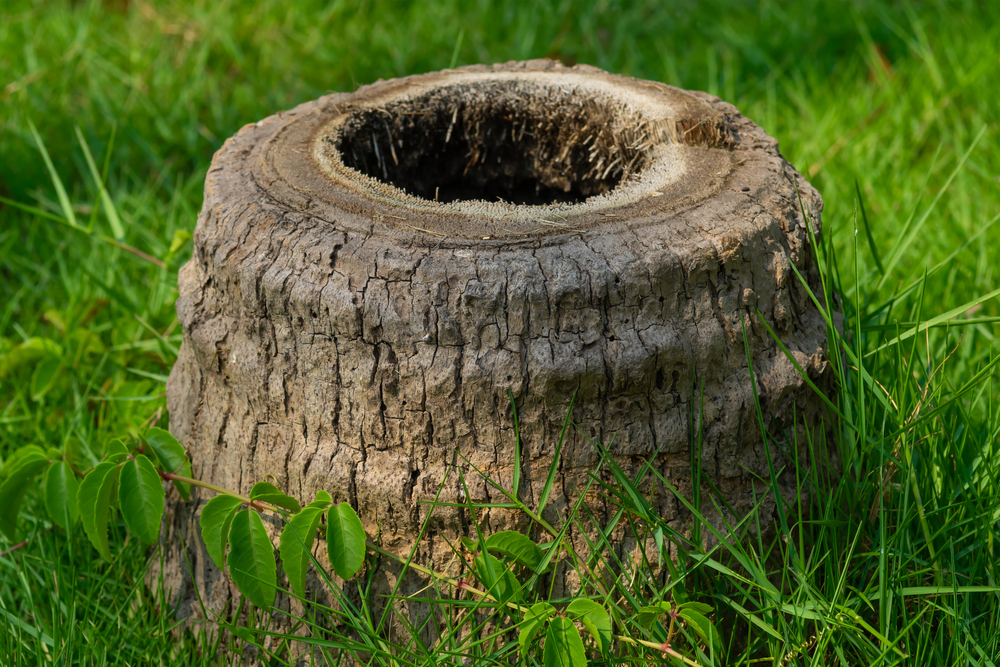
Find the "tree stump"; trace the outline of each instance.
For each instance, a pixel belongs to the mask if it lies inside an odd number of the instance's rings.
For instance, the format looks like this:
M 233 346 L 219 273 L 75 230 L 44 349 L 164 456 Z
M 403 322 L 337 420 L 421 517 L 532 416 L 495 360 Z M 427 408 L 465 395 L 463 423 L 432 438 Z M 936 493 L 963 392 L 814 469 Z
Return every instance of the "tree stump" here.
M 791 265 L 820 293 L 807 224 L 820 235 L 821 196 L 780 155 L 777 142 L 732 106 L 710 95 L 546 61 L 465 68 L 375 83 L 350 94 L 333 94 L 242 128 L 215 156 L 206 181 L 204 205 L 194 234 L 194 256 L 180 271 L 177 309 L 185 337 L 167 387 L 171 431 L 189 449 L 195 477 L 244 493 L 267 474 L 305 503 L 321 488 L 354 506 L 372 537 L 379 533 L 386 549 L 404 553 L 411 547 L 439 488 L 442 502 L 466 501 L 457 470 L 463 471 L 472 502 L 499 502 L 499 496 L 472 468 L 510 487 L 515 449 L 513 398 L 522 437 L 521 497 L 531 505 L 543 486 L 572 398 L 576 401 L 546 516 L 557 524 L 600 457 L 593 442 L 603 443 L 627 471 L 649 460 L 682 494 L 692 495 L 692 456 L 740 520 L 766 493 L 769 468 L 753 397 L 747 345 L 774 463 L 784 495 L 795 494 L 794 466 L 787 466 L 797 441 L 800 467 L 808 469 L 805 429 L 821 430 L 821 403 L 767 331 L 758 311 L 801 367 L 818 382 L 825 366 L 826 326 Z M 224 615 L 235 593 L 207 556 L 196 526 L 196 512 L 212 494 L 196 491 L 191 505 L 175 500 L 167 530 L 166 582 L 191 604 L 195 585 L 209 608 Z M 423 562 L 439 565 L 451 558 L 442 536 L 453 542 L 471 529 L 464 509 L 437 507 L 418 552 Z M 655 508 L 683 533 L 690 515 L 671 493 L 654 484 L 648 489 Z M 492 510 L 477 514 L 487 531 L 525 528 L 510 511 Z M 600 520 L 615 510 L 595 494 L 591 508 Z M 773 495 L 760 508 L 763 523 L 774 513 Z

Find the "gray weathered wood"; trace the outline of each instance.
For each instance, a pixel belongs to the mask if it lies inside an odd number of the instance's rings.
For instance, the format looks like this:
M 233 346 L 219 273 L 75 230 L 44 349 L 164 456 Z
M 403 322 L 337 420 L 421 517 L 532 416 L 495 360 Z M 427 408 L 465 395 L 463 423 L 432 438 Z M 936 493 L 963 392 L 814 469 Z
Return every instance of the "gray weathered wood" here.
M 269 473 L 288 492 L 307 502 L 319 488 L 356 507 L 371 536 L 380 528 L 386 549 L 408 551 L 439 487 L 445 503 L 466 500 L 454 465 L 464 473 L 474 503 L 502 500 L 471 468 L 511 485 L 515 440 L 509 393 L 516 401 L 524 448 L 521 499 L 536 503 L 574 392 L 576 404 L 547 518 L 557 523 L 599 459 L 590 439 L 608 444 L 617 460 L 631 472 L 648 459 L 680 492 L 691 495 L 692 432 L 703 426 L 701 461 L 704 476 L 723 492 L 737 520 L 762 498 L 765 523 L 776 507 L 759 480 L 769 477 L 744 346 L 744 326 L 776 467 L 788 466 L 792 439 L 798 438 L 801 467 L 809 467 L 803 428 L 820 431 L 821 405 L 755 315 L 759 311 L 810 376 L 821 382 L 825 365 L 826 325 L 790 267 L 794 265 L 820 293 L 807 223 L 819 237 L 821 197 L 781 156 L 777 142 L 730 105 L 710 95 L 544 61 L 450 71 L 377 83 L 350 94 L 330 95 L 250 125 L 228 140 L 213 161 L 194 238 L 194 256 L 180 271 L 178 311 L 185 338 L 167 387 L 171 430 L 189 449 L 196 477 L 243 493 Z M 413 160 L 393 118 L 393 109 L 420 107 L 422 94 L 451 87 L 472 95 L 485 84 L 519 100 L 552 97 L 566 128 L 593 97 L 609 133 L 592 140 L 611 155 L 632 155 L 642 167 L 613 188 L 601 182 L 594 164 L 585 165 L 591 196 L 583 202 L 528 205 L 466 200 L 443 203 L 408 193 L 348 167 L 337 153 L 338 133 L 364 110 L 387 114 L 386 135 L 371 171 L 378 176 Z M 235 591 L 219 577 L 197 536 L 195 513 L 211 495 L 197 490 L 190 505 L 175 503 L 168 528 L 166 581 L 192 606 L 194 582 L 211 610 L 224 613 Z M 468 530 L 469 515 L 455 508 L 435 508 L 419 558 L 439 566 L 451 559 L 440 536 L 453 541 Z M 682 533 L 689 529 L 688 513 L 661 485 L 647 487 L 656 509 Z M 551 166 L 556 156 L 524 166 L 559 193 L 576 177 Z M 519 517 L 497 510 L 478 512 L 488 531 L 526 527 Z M 459 128 L 475 141 L 491 141 L 462 109 Z M 592 492 L 592 509 L 603 519 L 614 509 Z M 794 468 L 779 479 L 786 498 L 794 492 Z M 195 571 L 193 582 L 185 575 L 184 550 Z M 623 554 L 636 545 L 621 534 Z

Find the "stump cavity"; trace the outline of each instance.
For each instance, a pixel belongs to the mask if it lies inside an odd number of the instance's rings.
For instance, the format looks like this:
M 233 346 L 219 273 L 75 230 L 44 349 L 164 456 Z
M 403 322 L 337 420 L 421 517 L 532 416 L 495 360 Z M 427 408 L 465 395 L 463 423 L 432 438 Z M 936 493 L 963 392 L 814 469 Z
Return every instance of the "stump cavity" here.
M 450 86 L 379 108 L 364 108 L 352 114 L 342 125 L 334 142 L 346 166 L 421 198 L 445 203 L 457 200 L 499 201 L 522 205 L 575 204 L 594 196 L 606 194 L 643 168 L 650 157 L 650 148 L 664 138 L 621 100 L 579 96 L 577 91 L 556 86 L 531 86 L 515 80 Z

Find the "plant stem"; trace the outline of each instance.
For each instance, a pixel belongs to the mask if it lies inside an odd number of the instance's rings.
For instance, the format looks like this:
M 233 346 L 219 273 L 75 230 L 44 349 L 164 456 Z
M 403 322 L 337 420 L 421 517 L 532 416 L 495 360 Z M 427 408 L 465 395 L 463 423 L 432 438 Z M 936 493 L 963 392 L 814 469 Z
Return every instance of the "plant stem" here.
M 269 511 L 284 514 L 281 510 L 271 505 L 254 501 L 250 498 L 213 484 L 171 473 L 161 472 L 160 475 L 162 479 L 198 486 L 222 494 L 233 496 L 250 505 Z M 369 541 L 366 541 L 367 548 L 374 552 L 394 560 L 419 572 L 458 587 L 461 582 L 456 578 L 415 563 L 407 563 L 405 559 Z M 663 644 L 616 635 L 615 638 L 621 641 L 654 649 L 672 656 L 693 667 L 702 666 Z M 459 589 L 493 602 L 501 602 L 487 592 L 467 585 L 462 585 Z M 525 511 L 549 531 L 553 532 L 553 528 L 521 504 Z M 505 606 L 523 613 L 527 612 L 529 608 L 513 602 L 505 602 Z M 12 548 L 11 551 L 24 546 L 26 542 Z
M 279 514 L 285 514 L 285 512 L 273 505 L 254 500 L 246 496 L 234 492 L 213 484 L 195 479 L 174 474 L 175 473 L 160 472 L 161 479 L 179 482 L 201 487 L 215 492 L 221 494 L 233 496 L 245 503 L 258 509 L 268 511 Z
M 619 635 L 614 635 L 613 638 L 623 642 L 655 649 L 676 658 L 693 667 L 703 667 L 700 663 L 696 662 L 672 649 L 661 644 L 644 640 L 635 639 L 630 637 Z
M 415 563 L 410 562 L 408 567 L 427 575 L 446 582 L 456 586 L 460 583 L 460 580 L 446 574 L 438 572 Z M 370 550 L 390 558 L 402 564 L 406 564 L 405 559 L 374 544 L 368 540 L 367 546 Z M 477 589 L 467 585 L 463 585 L 460 589 L 469 592 L 493 602 L 500 602 L 496 598 L 492 597 L 488 592 Z M 529 609 L 513 602 L 502 603 L 509 608 L 517 610 L 525 613 Z
M 0 553 L 0 557 L 3 557 L 26 546 L 29 542 L 29 540 L 25 540 L 15 545 Z
M 582 559 L 575 551 L 572 545 L 562 540 L 561 547 L 565 549 L 572 558 L 583 567 L 586 573 L 590 578 L 592 583 L 595 587 L 603 596 L 607 597 L 608 593 L 586 560 Z M 506 494 L 510 498 L 518 504 L 518 509 L 526 514 L 534 521 L 553 537 L 558 537 L 559 532 L 547 522 L 526 506 L 523 502 L 518 499 Z

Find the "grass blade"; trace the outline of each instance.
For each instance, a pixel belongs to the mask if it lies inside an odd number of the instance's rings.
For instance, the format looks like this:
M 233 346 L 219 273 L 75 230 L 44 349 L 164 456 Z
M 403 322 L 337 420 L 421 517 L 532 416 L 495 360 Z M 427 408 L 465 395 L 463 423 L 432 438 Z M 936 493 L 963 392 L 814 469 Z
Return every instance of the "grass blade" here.
M 114 238 L 119 241 L 123 241 L 125 236 L 124 228 L 115 206 L 105 186 L 104 177 L 98 170 L 88 145 L 78 125 L 75 129 L 77 138 L 83 151 L 91 175 L 98 189 L 105 213 Z
M 74 211 L 64 186 L 55 168 L 40 136 L 33 122 L 29 119 L 28 124 L 50 176 L 53 185 L 56 191 L 58 200 L 65 219 L 74 228 L 80 229 L 76 219 Z

